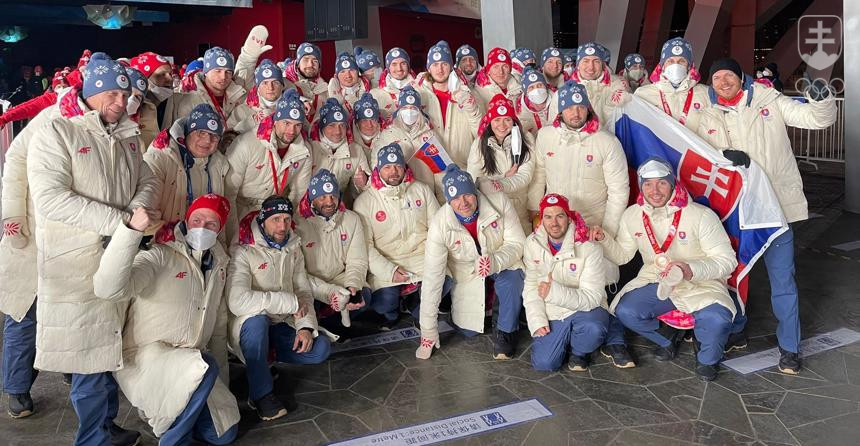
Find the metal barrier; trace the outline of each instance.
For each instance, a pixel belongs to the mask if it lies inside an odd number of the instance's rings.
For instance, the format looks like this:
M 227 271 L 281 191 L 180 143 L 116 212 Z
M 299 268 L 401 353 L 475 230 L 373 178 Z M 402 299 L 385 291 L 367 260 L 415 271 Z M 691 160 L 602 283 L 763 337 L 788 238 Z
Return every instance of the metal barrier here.
M 821 161 L 845 163 L 845 129 L 844 98 L 836 98 L 837 112 L 837 118 L 834 124 L 827 128 L 816 130 L 804 129 L 787 126 L 789 136 L 794 154 L 799 163 L 807 164 L 818 170 L 818 165 L 814 161 Z M 795 100 L 804 99 L 801 97 L 794 97 Z

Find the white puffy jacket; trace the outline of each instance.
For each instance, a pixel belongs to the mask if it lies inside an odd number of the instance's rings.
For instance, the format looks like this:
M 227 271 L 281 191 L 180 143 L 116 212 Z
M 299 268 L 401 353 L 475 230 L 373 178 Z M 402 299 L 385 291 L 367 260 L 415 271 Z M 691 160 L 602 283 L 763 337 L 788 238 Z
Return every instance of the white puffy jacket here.
M 422 338 L 438 340 L 438 309 L 442 296 L 442 288 L 447 270 L 451 272 L 455 283 L 452 293 L 452 305 L 451 314 L 453 321 L 458 327 L 482 333 L 484 329 L 485 305 L 485 279 L 475 273 L 475 263 L 479 256 L 477 247 L 469 232 L 459 221 L 450 205 L 446 203 L 436 213 L 430 223 L 425 249 L 424 276 L 421 290 L 420 323 Z M 479 242 L 482 254 L 491 257 L 491 275 L 506 270 L 523 269 L 522 258 L 525 237 L 515 211 L 509 200 L 501 193 L 484 194 L 479 192 L 477 196 L 479 213 L 477 225 Z
M 168 129 L 178 119 L 188 116 L 197 104 L 209 104 L 215 110 L 221 110 L 223 117 L 227 121 L 226 131 L 234 130 L 230 126 L 232 114 L 240 104 L 244 102 L 246 95 L 246 90 L 239 84 L 233 81 L 227 88 L 223 101 L 223 106 L 214 103 L 204 83 L 203 73 L 195 73 L 193 79 L 193 88 L 187 91 L 175 92 L 168 100 L 161 125 L 161 129 Z
M 715 148 L 720 150 L 731 149 L 743 151 L 764 170 L 770 180 L 788 223 L 808 219 L 808 208 L 800 174 L 791 145 L 786 126 L 809 129 L 823 129 L 833 124 L 837 117 L 837 108 L 832 96 L 825 100 L 802 103 L 786 96 L 774 89 L 754 82 L 746 91 L 736 107 L 713 105 L 706 110 L 701 119 L 697 133 Z
M 201 267 L 201 259 L 192 254 L 178 225 L 163 228 L 156 243 L 149 250 L 137 251 L 143 235 L 120 222 L 94 276 L 95 295 L 110 301 L 130 299 L 127 318 L 123 331 L 123 359 L 126 366 L 114 374 L 121 389 L 132 405 L 140 411 L 158 437 L 167 431 L 187 405 L 209 366 L 200 355 L 206 351 L 217 361 L 220 376 L 207 399 L 207 406 L 211 414 L 217 434 L 222 435 L 240 419 L 237 401 L 229 389 L 229 369 L 226 346 L 228 313 L 224 291 L 229 257 L 219 244 L 214 245 L 205 259 L 209 266 L 204 274 Z
M 561 248 L 554 256 L 549 248 L 548 234 L 542 225 L 526 238 L 523 259 L 526 268 L 523 300 L 530 333 L 534 333 L 540 328 L 549 326 L 549 320 L 562 320 L 579 311 L 590 311 L 598 307 L 608 308 L 604 284 L 603 255 L 600 246 L 587 240 L 587 227 L 581 222 L 572 221 L 563 239 Z M 543 299 L 538 296 L 538 286 L 540 282 L 547 282 L 551 272 L 552 284 L 548 295 Z
M 245 321 L 254 316 L 265 314 L 274 323 L 286 323 L 297 330 L 304 328 L 312 329 L 314 338 L 319 335 L 310 284 L 305 267 L 304 256 L 301 249 L 301 239 L 290 230 L 288 243 L 280 250 L 270 247 L 263 237 L 258 223 L 254 220 L 250 222 L 249 229 L 252 237 L 244 239 L 232 249 L 232 258 L 228 271 L 227 291 L 230 311 L 229 344 L 232 352 L 244 361 L 240 345 L 241 328 Z M 301 303 L 307 304 L 307 312 L 304 317 L 297 319 L 291 315 L 297 312 Z
M 119 370 L 123 367 L 121 331 L 124 323 L 125 303 L 101 300 L 94 295 L 92 278 L 96 271 L 103 252 L 103 237 L 113 235 L 115 229 L 137 207 L 152 207 L 155 203 L 157 186 L 149 168 L 143 160 L 137 125 L 125 116 L 109 130 L 102 122 L 97 111 L 88 109 L 78 96 L 67 95 L 68 100 L 60 103 L 61 116 L 49 121 L 34 138 L 27 157 L 28 180 L 36 214 L 36 239 L 38 263 L 37 349 L 35 367 L 41 370 L 85 374 Z
M 684 125 L 689 129 L 695 132 L 699 127 L 699 121 L 706 108 L 710 106 L 710 101 L 708 97 L 708 87 L 700 84 L 695 80 L 691 79 L 689 72 L 676 89 L 663 75 L 657 83 L 643 85 L 637 88 L 634 94 L 651 104 L 661 112 L 665 113 L 661 92 L 671 113 L 671 117 L 680 122 L 682 117 L 684 118 Z M 693 94 L 685 117 L 684 110 L 690 90 Z
M 411 169 L 407 170 L 406 176 L 399 186 L 389 186 L 379 178 L 378 171 L 374 169 L 369 187 L 355 201 L 354 210 L 362 219 L 368 246 L 369 262 L 369 284 L 373 290 L 404 284 L 391 281 L 398 266 L 416 275 L 416 280 L 420 282 L 424 272 L 424 255 L 429 223 L 439 206 L 431 186 L 414 180 Z
M 616 238 L 607 235 L 601 243 L 606 257 L 618 264 L 624 264 L 631 260 L 638 250 L 645 264 L 636 277 L 624 286 L 613 301 L 611 308 L 613 312 L 625 293 L 658 281 L 659 268 L 654 263 L 656 255 L 644 228 L 643 213 L 649 216 L 657 243 L 663 244 L 676 212 L 682 212 L 675 238 L 666 253 L 670 260 L 688 262 L 693 274 L 691 280 L 683 282 L 675 287 L 669 297 L 674 305 L 682 312 L 692 313 L 715 303 L 722 305 L 734 314 L 736 310 L 726 287 L 727 280 L 737 265 L 737 259 L 721 221 L 713 211 L 706 207 L 689 200 L 686 190 L 677 187 L 666 206 L 655 209 L 640 197 L 636 204 L 632 205 L 624 212 Z
M 469 151 L 477 133 L 484 110 L 472 92 L 465 84 L 461 84 L 457 91 L 451 93 L 451 97 L 448 101 L 444 123 L 440 103 L 433 90 L 432 81 L 428 80 L 429 74 L 420 73 L 414 86 L 421 96 L 422 110 L 429 116 L 432 127 L 440 137 L 440 141 L 447 151 L 453 161 L 459 165 L 464 167 L 467 163 Z
M 187 118 L 181 118 L 174 123 L 169 130 L 162 131 L 149 147 L 144 155 L 144 160 L 149 166 L 158 184 L 159 195 L 154 208 L 160 210 L 162 222 L 174 222 L 184 220 L 188 205 L 188 182 L 178 140 L 185 137 L 184 125 Z M 210 193 L 225 195 L 225 185 L 229 167 L 226 157 L 217 150 L 207 158 L 194 158 L 194 164 L 189 171 L 191 180 L 192 199 Z
M 35 211 L 29 189 L 27 174 L 27 157 L 33 138 L 46 123 L 59 115 L 59 105 L 54 105 L 43 110 L 27 124 L 22 131 L 13 140 L 6 153 L 2 181 L 2 218 L 18 225 L 17 230 L 21 232 L 17 236 L 6 234 L 0 241 L 0 312 L 7 315 L 20 322 L 29 310 L 36 298 L 37 282 L 35 227 Z M 12 246 L 14 237 L 27 237 L 27 244 L 20 249 Z
M 530 151 L 525 160 L 521 159 L 516 173 L 510 177 L 504 176 L 515 163 L 511 150 L 511 135 L 506 136 L 501 146 L 493 136 L 489 137 L 487 142 L 495 161 L 498 173 L 493 175 L 488 175 L 484 170 L 484 157 L 480 149 L 481 138 L 475 140 L 470 151 L 467 170 L 482 190 L 493 190 L 496 183 L 510 200 L 516 211 L 525 233 L 531 233 L 532 226 L 527 207 L 528 190 L 532 182 L 535 163 L 535 142 L 531 134 L 524 132 L 522 136 L 523 144 L 529 147 Z

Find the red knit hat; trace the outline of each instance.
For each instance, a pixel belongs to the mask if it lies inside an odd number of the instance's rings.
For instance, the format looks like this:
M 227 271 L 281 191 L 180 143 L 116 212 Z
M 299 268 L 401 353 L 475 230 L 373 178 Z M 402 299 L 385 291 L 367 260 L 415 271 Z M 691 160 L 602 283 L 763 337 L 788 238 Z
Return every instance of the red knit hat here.
M 496 94 L 491 100 L 488 105 L 488 110 L 482 118 L 479 124 L 477 135 L 481 137 L 492 120 L 499 117 L 509 117 L 513 119 L 516 124 L 518 121 L 516 111 L 513 103 L 501 94 Z
M 164 57 L 152 52 L 145 52 L 130 59 L 131 66 L 139 70 L 148 78 L 160 67 L 166 65 L 170 66 L 170 62 Z
M 491 50 L 487 56 L 486 67 L 488 69 L 497 63 L 501 63 L 505 64 L 510 68 L 512 65 L 511 58 L 509 52 L 503 48 L 496 47 Z
M 574 227 L 574 240 L 578 242 L 583 242 L 588 241 L 588 228 L 585 222 L 579 214 L 571 209 L 567 198 L 562 195 L 554 193 L 551 193 L 544 196 L 539 205 L 539 219 L 542 220 L 545 209 L 556 206 L 561 207 L 571 220 L 571 223 Z
M 221 225 L 221 230 L 223 230 L 227 222 L 228 216 L 230 212 L 230 205 L 228 200 L 223 196 L 216 194 L 207 194 L 196 198 L 188 209 L 186 213 L 185 219 L 188 220 L 193 212 L 199 209 L 209 209 L 215 212 L 219 217 Z

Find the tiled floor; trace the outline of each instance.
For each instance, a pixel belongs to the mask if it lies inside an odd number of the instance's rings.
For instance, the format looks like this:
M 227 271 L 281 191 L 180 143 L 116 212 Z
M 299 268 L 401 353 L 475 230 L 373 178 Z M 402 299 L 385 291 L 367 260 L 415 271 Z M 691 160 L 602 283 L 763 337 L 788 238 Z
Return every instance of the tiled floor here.
M 441 418 L 509 402 L 536 397 L 552 409 L 556 416 L 452 442 L 465 445 L 652 444 L 663 446 L 679 444 L 810 444 L 851 445 L 860 443 L 860 343 L 807 358 L 803 373 L 797 377 L 784 376 L 771 369 L 745 376 L 724 369 L 716 381 L 705 385 L 694 376 L 695 359 L 688 344 L 674 363 L 657 363 L 642 338 L 628 339 L 640 365 L 636 369 L 618 370 L 599 357 L 587 373 L 539 373 L 530 368 L 527 334 L 521 330 L 519 358 L 511 361 L 494 361 L 490 356 L 492 345 L 488 335 L 469 339 L 450 333 L 442 335 L 442 348 L 428 362 L 414 359 L 415 340 L 338 354 L 320 366 L 280 366 L 276 391 L 288 404 L 291 414 L 275 422 L 261 423 L 243 403 L 238 445 L 313 445 Z M 843 214 L 839 207 L 840 181 L 822 177 L 806 177 L 812 210 L 822 215 L 796 227 L 798 281 L 801 292 L 801 312 L 805 337 L 840 327 L 860 330 L 860 302 L 856 278 L 860 270 L 860 251 L 844 252 L 829 248 L 835 244 L 860 239 L 860 215 Z M 15 421 L 0 415 L 0 445 L 71 444 L 77 422 L 59 374 L 42 374 L 32 391 L 39 413 L 27 419 Z M 750 345 L 744 354 L 775 346 L 775 322 L 770 314 L 769 291 L 763 267 L 753 271 L 749 329 Z M 125 426 L 147 431 L 134 410 L 124 401 L 118 421 Z M 232 388 L 243 401 L 247 391 L 241 365 L 232 368 Z M 157 444 L 147 432 L 145 444 Z

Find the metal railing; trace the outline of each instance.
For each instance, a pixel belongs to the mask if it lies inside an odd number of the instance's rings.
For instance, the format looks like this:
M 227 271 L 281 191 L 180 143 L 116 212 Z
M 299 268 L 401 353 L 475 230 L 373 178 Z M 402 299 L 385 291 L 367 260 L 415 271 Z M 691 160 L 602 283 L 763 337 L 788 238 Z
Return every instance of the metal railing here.
M 844 98 L 836 98 L 837 112 L 837 118 L 834 124 L 827 128 L 817 130 L 803 129 L 787 126 L 788 132 L 794 154 L 799 163 L 810 165 L 817 170 L 819 165 L 814 161 L 821 161 L 845 163 L 845 127 Z

